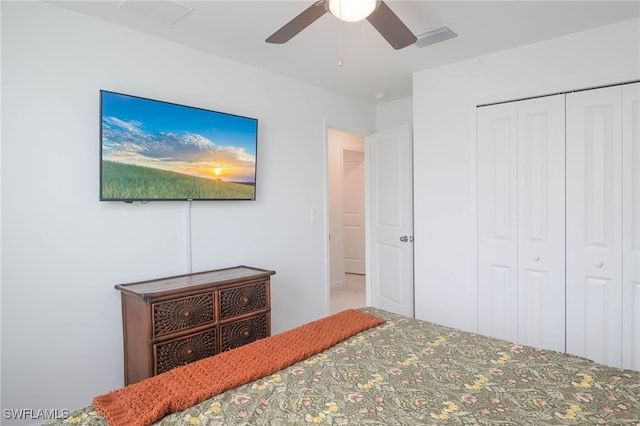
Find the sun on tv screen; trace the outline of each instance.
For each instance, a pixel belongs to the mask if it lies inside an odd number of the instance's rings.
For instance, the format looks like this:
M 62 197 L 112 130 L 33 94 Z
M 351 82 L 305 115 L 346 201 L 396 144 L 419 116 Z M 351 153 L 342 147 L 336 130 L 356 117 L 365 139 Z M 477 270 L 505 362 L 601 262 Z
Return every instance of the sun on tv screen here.
M 255 200 L 256 182 L 257 119 L 101 90 L 100 94 L 101 136 L 100 201 L 207 200 Z

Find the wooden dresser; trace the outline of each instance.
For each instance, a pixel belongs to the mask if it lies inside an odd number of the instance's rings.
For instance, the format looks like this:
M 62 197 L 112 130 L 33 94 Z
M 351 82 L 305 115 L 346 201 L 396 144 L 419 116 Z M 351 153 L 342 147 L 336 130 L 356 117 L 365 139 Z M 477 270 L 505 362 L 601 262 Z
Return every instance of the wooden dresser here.
M 125 386 L 180 366 L 243 345 L 270 335 L 270 277 L 274 271 L 241 266 L 231 268 L 208 271 L 125 284 L 119 284 L 114 287 L 121 292 L 124 342 L 124 372 Z

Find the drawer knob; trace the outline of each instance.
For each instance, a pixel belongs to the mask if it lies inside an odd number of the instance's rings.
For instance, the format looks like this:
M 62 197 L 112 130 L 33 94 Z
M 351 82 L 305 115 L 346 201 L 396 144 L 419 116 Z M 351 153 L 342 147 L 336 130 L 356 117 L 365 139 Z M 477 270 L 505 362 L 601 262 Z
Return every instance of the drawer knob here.
M 198 352 L 197 348 L 193 343 L 189 343 L 181 348 L 177 354 L 177 358 L 185 362 L 191 362 L 197 354 Z
M 602 268 L 603 266 L 603 262 L 601 261 L 597 261 L 596 260 L 595 265 L 598 268 Z
M 245 306 L 249 304 L 251 299 L 247 296 L 246 295 L 241 298 L 241 303 L 244 307 Z
M 178 318 L 182 319 L 183 320 L 187 320 L 191 318 L 194 313 L 194 310 L 190 307 L 182 307 L 178 312 Z

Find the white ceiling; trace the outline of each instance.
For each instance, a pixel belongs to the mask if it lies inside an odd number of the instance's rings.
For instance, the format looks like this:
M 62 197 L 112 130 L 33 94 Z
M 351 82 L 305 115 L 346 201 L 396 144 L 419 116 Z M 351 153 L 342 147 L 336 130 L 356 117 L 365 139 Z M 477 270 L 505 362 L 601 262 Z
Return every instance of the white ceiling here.
M 458 34 L 457 38 L 422 48 L 411 46 L 401 50 L 394 50 L 367 21 L 356 23 L 342 23 L 327 13 L 284 45 L 267 44 L 264 40 L 283 25 L 312 4 L 314 0 L 264 1 L 179 1 L 194 10 L 172 24 L 167 24 L 132 9 L 130 3 L 118 1 L 52 1 L 57 5 L 222 57 L 259 67 L 338 92 L 375 102 L 373 94 L 380 92 L 387 94 L 385 101 L 411 96 L 412 72 L 483 55 L 493 52 L 560 36 L 640 16 L 640 1 L 553 1 L 455 1 L 404 1 L 384 0 L 416 35 L 446 25 Z M 342 57 L 343 67 L 337 66 Z

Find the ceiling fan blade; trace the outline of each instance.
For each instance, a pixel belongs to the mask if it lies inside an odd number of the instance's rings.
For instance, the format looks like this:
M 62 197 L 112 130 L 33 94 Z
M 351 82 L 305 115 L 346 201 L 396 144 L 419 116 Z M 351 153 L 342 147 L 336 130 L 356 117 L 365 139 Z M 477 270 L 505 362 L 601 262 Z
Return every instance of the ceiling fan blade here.
M 285 43 L 311 24 L 327 12 L 324 6 L 324 1 L 316 1 L 313 5 L 306 9 L 265 40 L 266 42 L 270 43 L 281 44 Z
M 390 8 L 382 0 L 380 5 L 366 18 L 389 43 L 395 49 L 401 49 L 416 42 L 417 38 Z

